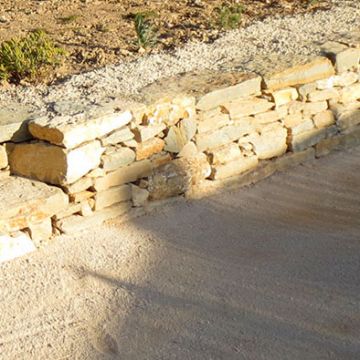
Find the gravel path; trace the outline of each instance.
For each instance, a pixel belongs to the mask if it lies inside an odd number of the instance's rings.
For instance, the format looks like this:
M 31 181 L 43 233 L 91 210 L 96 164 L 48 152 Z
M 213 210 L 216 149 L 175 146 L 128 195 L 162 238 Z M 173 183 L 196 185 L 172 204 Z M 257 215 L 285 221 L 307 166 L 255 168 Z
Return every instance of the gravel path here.
M 282 174 L 278 174 L 252 187 L 188 203 L 178 201 L 160 211 L 121 225 L 114 221 L 111 226 L 102 226 L 74 237 L 62 237 L 41 251 L 0 266 L 0 305 L 0 360 L 56 360 L 65 359 L 88 360 L 171 360 L 236 360 L 358 360 L 360 356 L 360 288 L 359 275 L 360 253 L 360 147 L 349 152 L 338 153 Z
M 24 104 L 28 104 L 37 109 L 43 109 L 55 102 L 81 102 L 86 103 L 97 102 L 104 98 L 119 97 L 124 97 L 134 94 L 141 88 L 158 79 L 187 71 L 206 69 L 219 69 L 223 64 L 235 61 L 239 70 L 251 70 L 265 58 L 275 54 L 284 56 L 317 54 L 319 50 L 318 43 L 328 39 L 340 32 L 359 30 L 360 4 L 359 0 L 334 0 L 334 6 L 331 11 L 279 18 L 269 18 L 262 22 L 257 22 L 247 28 L 230 32 L 212 44 L 192 43 L 170 54 L 151 55 L 132 62 L 127 62 L 74 76 L 58 85 L 49 87 L 44 86 L 1 90 L 0 95 L 0 100 L 4 105 L 15 101 Z

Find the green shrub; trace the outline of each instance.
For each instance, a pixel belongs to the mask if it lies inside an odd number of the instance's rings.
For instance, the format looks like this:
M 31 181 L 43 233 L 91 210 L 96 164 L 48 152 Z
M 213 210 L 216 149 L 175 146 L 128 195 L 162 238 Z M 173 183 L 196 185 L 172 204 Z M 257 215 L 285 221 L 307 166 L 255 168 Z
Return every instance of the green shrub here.
M 238 27 L 241 19 L 242 14 L 244 10 L 244 6 L 240 4 L 231 5 L 225 4 L 224 3 L 221 7 L 217 8 L 218 16 L 218 25 L 223 29 L 234 29 Z
M 135 13 L 134 22 L 138 45 L 143 48 L 153 47 L 157 42 L 157 36 L 155 28 L 152 22 L 152 18 L 156 15 L 152 12 L 143 12 L 139 13 Z
M 25 37 L 18 39 L 13 39 L 3 42 L 0 46 L 0 80 L 4 80 L 9 82 L 18 83 L 23 79 L 34 81 L 39 74 L 47 68 L 51 67 L 53 68 L 61 63 L 61 59 L 65 54 L 64 50 L 56 46 L 43 30 L 35 30 Z

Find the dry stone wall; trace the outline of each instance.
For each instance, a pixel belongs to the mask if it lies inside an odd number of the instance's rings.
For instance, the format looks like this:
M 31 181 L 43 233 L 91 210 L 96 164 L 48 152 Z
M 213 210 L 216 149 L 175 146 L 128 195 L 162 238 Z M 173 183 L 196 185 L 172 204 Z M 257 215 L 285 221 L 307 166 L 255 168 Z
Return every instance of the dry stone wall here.
M 115 217 L 140 213 L 168 198 L 179 196 L 198 197 L 233 184 L 248 185 L 293 165 L 328 154 L 331 150 L 346 148 L 360 143 L 360 41 L 356 33 L 325 43 L 322 47 L 324 56 L 305 60 L 290 67 L 279 69 L 279 63 L 275 72 L 246 74 L 233 72 L 221 73 L 184 74 L 172 79 L 165 79 L 144 89 L 137 99 L 121 106 L 117 102 L 90 106 L 72 115 L 47 114 L 24 119 L 12 117 L 0 127 L 0 259 L 6 260 L 30 250 L 56 233 L 71 233 Z

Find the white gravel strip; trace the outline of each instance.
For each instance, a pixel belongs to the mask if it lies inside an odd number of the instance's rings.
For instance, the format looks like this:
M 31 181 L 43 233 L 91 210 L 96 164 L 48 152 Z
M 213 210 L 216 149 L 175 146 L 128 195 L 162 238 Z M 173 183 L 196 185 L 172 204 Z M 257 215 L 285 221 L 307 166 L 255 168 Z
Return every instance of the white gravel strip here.
M 125 97 L 136 93 L 139 89 L 160 78 L 174 75 L 182 72 L 205 69 L 216 69 L 236 58 L 236 64 L 244 64 L 243 68 L 255 58 L 259 61 L 259 54 L 265 57 L 269 54 L 298 55 L 310 55 L 319 53 L 319 46 L 315 43 L 321 43 L 341 32 L 360 30 L 359 24 L 360 16 L 360 0 L 334 0 L 334 7 L 329 11 L 322 11 L 301 15 L 282 17 L 272 17 L 260 22 L 256 22 L 246 28 L 229 32 L 212 44 L 190 43 L 172 53 L 163 53 L 146 56 L 131 62 L 125 62 L 74 76 L 62 83 L 54 86 L 22 87 L 13 87 L 9 89 L 0 91 L 0 100 L 2 104 L 17 102 L 30 105 L 41 110 L 55 102 L 96 102 L 107 97 Z

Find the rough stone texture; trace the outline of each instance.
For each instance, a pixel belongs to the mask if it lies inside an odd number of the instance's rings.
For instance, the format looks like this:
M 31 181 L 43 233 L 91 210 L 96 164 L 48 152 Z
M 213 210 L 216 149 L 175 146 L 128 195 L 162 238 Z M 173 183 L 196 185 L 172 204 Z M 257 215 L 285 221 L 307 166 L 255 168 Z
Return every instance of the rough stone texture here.
M 32 119 L 32 115 L 30 111 L 27 107 L 22 107 L 17 104 L 7 107 L 2 107 L 0 110 L 0 143 L 8 141 L 19 142 L 25 141 L 32 138 L 31 134 L 29 133 L 27 123 Z
M 4 145 L 0 145 L 0 169 L 3 169 L 7 167 L 8 165 L 8 157 L 6 149 Z
M 348 70 L 358 70 L 360 61 L 360 48 L 349 48 L 343 44 L 336 42 L 331 41 L 326 43 L 322 45 L 322 50 L 325 56 L 329 57 L 334 64 L 336 69 L 339 74 Z
M 67 207 L 67 208 L 62 211 L 56 213 L 53 218 L 56 220 L 57 220 L 68 217 L 74 214 L 80 213 L 82 208 L 83 203 L 69 203 Z
M 319 90 L 309 93 L 308 98 L 309 101 L 314 102 L 322 101 L 331 99 L 335 99 L 339 97 L 339 93 L 336 89 L 332 88 L 332 89 Z
M 222 164 L 236 159 L 241 157 L 241 153 L 239 145 L 235 143 L 231 143 L 231 144 L 218 148 L 212 150 L 207 153 L 209 154 L 211 161 L 211 163 L 215 165 Z
M 67 185 L 62 187 L 66 192 L 71 194 L 78 193 L 84 191 L 88 189 L 93 185 L 93 181 L 91 177 L 84 177 L 82 178 L 76 182 L 70 185 Z
M 294 136 L 295 135 L 300 134 L 304 132 L 309 131 L 314 128 L 314 124 L 311 118 L 306 116 L 304 116 L 300 113 L 296 113 L 298 114 L 288 115 L 284 120 L 284 124 L 285 126 L 288 130 L 290 135 Z
M 84 113 L 72 116 L 66 116 L 56 117 L 52 119 L 45 117 L 33 120 L 29 125 L 29 130 L 34 137 L 70 149 L 74 148 L 85 142 L 99 138 L 113 131 L 122 127 L 130 122 L 132 118 L 132 115 L 130 111 L 115 113 L 108 113 L 108 115 L 104 109 L 104 113 L 95 115 Z
M 296 100 L 298 99 L 299 95 L 296 89 L 294 88 L 286 88 L 274 92 L 272 93 L 276 106 L 280 106 Z
M 261 91 L 261 77 L 255 77 L 255 78 L 248 80 L 234 86 L 223 89 L 216 90 L 203 96 L 197 103 L 196 107 L 201 110 L 208 110 L 224 104 L 225 103 L 235 100 L 239 98 L 243 98 L 257 93 Z
M 148 188 L 151 200 L 157 200 L 176 196 L 184 193 L 191 189 L 192 186 L 199 183 L 211 174 L 211 168 L 204 154 L 199 154 L 198 156 L 190 158 L 183 158 L 177 159 L 167 164 L 161 166 L 154 170 L 153 174 L 149 178 L 149 184 Z
M 0 181 L 0 232 L 8 233 L 29 227 L 30 224 L 36 223 L 48 218 L 61 211 L 65 210 L 68 204 L 68 197 L 58 188 L 49 186 L 43 183 L 26 179 L 19 177 L 8 177 Z
M 73 203 L 82 203 L 82 202 L 87 200 L 91 198 L 95 195 L 95 193 L 91 191 L 81 191 L 81 192 L 69 195 L 70 201 Z
M 254 168 L 258 165 L 258 156 L 253 156 L 251 157 L 242 157 L 237 159 L 221 165 L 217 165 L 212 168 L 211 178 L 215 180 L 219 180 L 238 175 Z
M 301 64 L 291 68 L 275 74 L 266 76 L 265 81 L 267 88 L 271 90 L 276 90 L 291 86 L 299 85 L 303 84 L 310 83 L 317 80 L 323 79 L 335 74 L 335 70 L 329 60 L 325 58 L 319 57 L 306 64 Z
M 236 100 L 232 102 L 228 103 L 224 103 L 223 105 L 228 111 L 232 120 L 247 116 L 265 112 L 269 110 L 275 106 L 275 104 L 265 99 L 255 98 L 244 100 Z
M 128 183 L 133 182 L 139 179 L 147 176 L 151 173 L 152 169 L 152 163 L 148 160 L 143 160 L 119 169 L 101 178 L 96 178 L 94 182 L 94 187 L 96 191 L 100 191 L 105 190 L 111 187 L 121 185 Z
M 39 246 L 42 242 L 46 241 L 51 238 L 53 234 L 52 223 L 51 218 L 47 218 L 37 223 L 30 224 L 29 229 L 30 236 L 35 245 Z
M 201 112 L 200 112 L 198 120 L 198 132 L 200 133 L 204 133 L 212 131 L 220 128 L 227 125 L 230 125 L 231 122 L 229 114 L 225 113 L 224 112 L 224 108 L 218 107 L 209 111 Z
M 326 129 L 315 129 L 309 131 L 298 134 L 289 138 L 289 146 L 291 150 L 295 152 L 302 151 L 316 144 L 326 137 L 327 134 Z
M 256 114 L 254 117 L 254 123 L 259 124 L 265 124 L 274 122 L 285 116 L 287 113 L 287 111 L 282 113 L 281 111 L 275 110 L 273 111 L 266 112 L 264 113 Z
M 164 148 L 165 144 L 164 140 L 158 138 L 154 138 L 152 139 L 145 141 L 147 142 L 140 143 L 138 147 L 136 149 L 136 160 L 138 161 L 149 158 L 150 157 L 155 154 L 162 152 Z
M 142 207 L 146 205 L 148 201 L 149 195 L 149 191 L 138 186 L 132 184 L 131 187 L 132 196 L 132 200 L 133 206 L 138 207 Z
M 126 147 L 121 147 L 119 148 L 118 148 L 112 153 L 106 155 L 106 154 L 101 157 L 101 161 L 102 167 L 106 172 L 118 169 L 125 166 L 130 164 L 135 161 L 136 156 L 135 152 L 131 149 Z
M 147 126 L 142 126 L 140 125 L 132 131 L 134 132 L 136 141 L 140 143 L 140 142 L 144 142 L 156 136 L 166 129 L 166 126 L 163 122 L 162 124 Z
M 199 151 L 203 151 L 208 150 L 222 146 L 237 140 L 253 131 L 253 126 L 247 121 L 242 121 L 233 125 L 227 126 L 220 129 L 210 133 L 200 134 L 196 135 L 196 144 L 199 150 Z
M 124 202 L 112 206 L 108 208 L 96 212 L 91 216 L 85 217 L 78 215 L 73 215 L 69 217 L 61 219 L 56 222 L 56 227 L 62 232 L 66 234 L 73 234 L 91 227 L 94 227 L 100 225 L 105 221 L 121 216 L 128 212 L 131 208 L 131 202 Z
M 360 83 L 356 83 L 348 87 L 342 89 L 340 93 L 340 102 L 345 103 L 343 104 L 351 103 L 359 99 L 360 99 Z
M 194 142 L 190 142 L 186 144 L 179 153 L 178 156 L 179 157 L 189 158 L 197 155 L 198 154 L 198 150 L 196 144 L 195 146 Z
M 315 126 L 315 127 L 320 128 L 327 127 L 332 125 L 335 124 L 335 117 L 332 111 L 328 110 L 325 111 L 317 114 L 313 117 L 313 119 Z
M 329 78 L 317 81 L 316 84 L 317 89 L 322 90 L 326 89 L 330 89 L 334 87 L 346 87 L 351 85 L 359 80 L 359 76 L 358 73 L 354 72 L 344 72 L 343 74 L 337 75 L 332 76 Z
M 61 185 L 71 184 L 77 181 L 91 170 L 97 168 L 100 164 L 101 153 L 106 149 L 102 148 L 99 141 L 95 141 L 72 150 L 69 150 L 43 142 L 39 142 L 27 144 L 17 144 L 11 153 L 10 158 L 10 168 L 12 173 L 23 176 L 36 179 L 50 184 Z
M 175 153 L 179 153 L 188 142 L 193 139 L 196 133 L 197 127 L 197 122 L 193 119 L 187 119 L 182 121 L 181 121 L 179 126 L 172 126 L 169 131 L 167 136 L 165 139 L 165 150 L 169 152 Z
M 104 138 L 100 139 L 103 146 L 113 145 L 121 143 L 130 140 L 134 138 L 134 134 L 131 131 L 129 127 L 125 127 L 123 128 L 115 131 L 108 136 Z
M 132 194 L 131 185 L 122 185 L 120 186 L 116 186 L 104 191 L 96 193 L 95 198 L 95 210 L 97 211 L 118 203 L 126 201 L 131 200 Z
M 348 110 L 343 109 L 345 110 L 339 112 L 336 117 L 336 121 L 338 126 L 339 126 L 340 130 L 344 130 L 348 128 L 350 128 L 360 123 L 360 109 Z
M 12 260 L 16 258 L 37 250 L 35 246 L 31 239 L 24 233 L 19 232 L 12 237 L 8 235 L 0 235 L 0 263 Z

